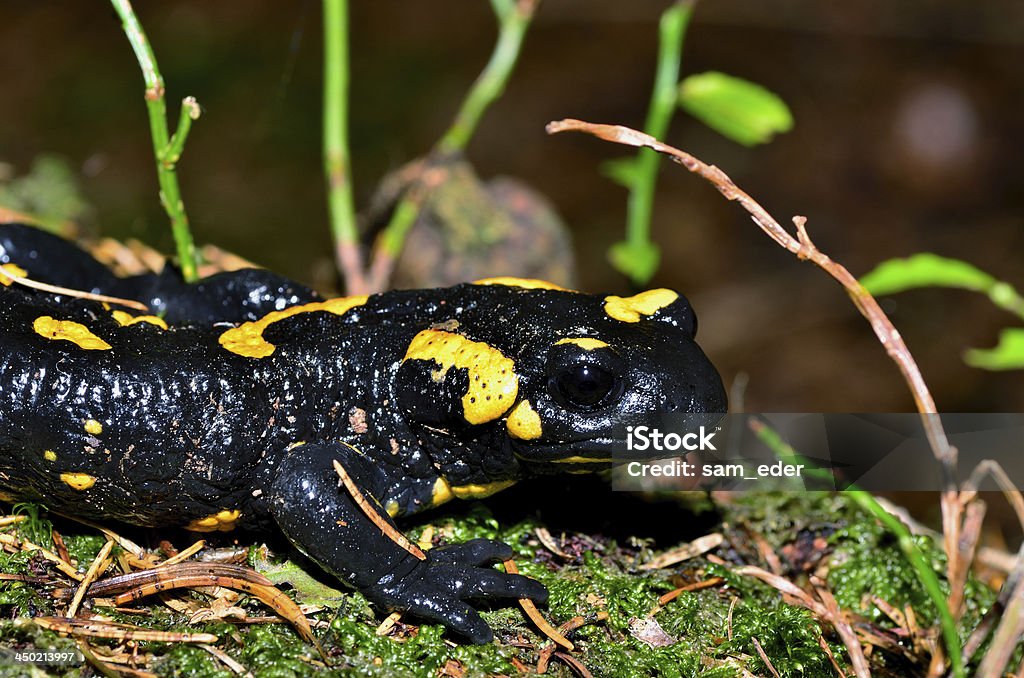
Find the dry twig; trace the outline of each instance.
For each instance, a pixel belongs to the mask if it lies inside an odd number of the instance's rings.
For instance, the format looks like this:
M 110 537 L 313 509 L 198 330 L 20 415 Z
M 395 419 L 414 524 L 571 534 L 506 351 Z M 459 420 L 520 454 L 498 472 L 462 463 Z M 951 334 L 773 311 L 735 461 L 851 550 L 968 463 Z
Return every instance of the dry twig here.
M 355 502 L 368 518 L 387 536 L 396 544 L 421 561 L 426 560 L 426 555 L 417 545 L 413 543 L 387 521 L 375 507 L 371 505 L 339 461 L 333 460 L 333 466 L 342 483 Z
M 844 287 L 857 309 L 870 324 L 878 340 L 899 369 L 912 394 L 931 448 L 942 469 L 944 481 L 941 503 L 943 522 L 944 549 L 947 555 L 947 570 L 950 581 L 955 581 L 964 567 L 961 561 L 960 539 L 962 524 L 963 505 L 959 500 L 955 479 L 958 452 L 949 443 L 930 392 L 913 357 L 902 338 L 875 299 L 845 267 L 832 260 L 815 246 L 806 229 L 806 217 L 798 216 L 793 218 L 796 236 L 790 233 L 755 200 L 740 188 L 721 170 L 705 163 L 690 154 L 663 143 L 653 137 L 624 126 L 597 124 L 572 119 L 550 122 L 546 127 L 549 134 L 570 131 L 584 132 L 604 140 L 635 147 L 646 147 L 664 155 L 710 182 L 728 200 L 738 202 L 751 216 L 754 222 L 775 242 L 801 259 L 810 260 L 825 271 Z M 959 644 L 955 638 L 949 638 L 951 631 L 948 624 L 943 624 L 954 675 L 963 676 Z
M 3 268 L 0 272 L 0 279 L 8 278 L 16 283 L 25 287 L 55 294 L 113 304 L 146 312 L 149 311 L 149 307 L 137 301 L 110 296 L 91 293 L 41 282 L 17 274 L 8 268 Z
M 556 629 L 540 614 L 532 600 L 522 597 L 519 601 L 520 605 L 526 614 L 545 635 L 556 643 L 571 651 L 575 649 L 573 643 L 566 638 Z M 518 569 L 513 559 L 502 561 L 506 572 L 510 574 L 518 574 Z
M 772 663 L 759 642 L 756 637 L 750 637 L 756 651 L 770 673 L 776 678 L 781 678 L 779 673 Z
M 107 566 L 107 559 L 114 545 L 113 541 L 107 540 L 96 556 L 88 569 L 75 594 L 68 608 L 66 615 L 70 618 L 75 617 L 79 607 L 90 585 Z
M 685 544 L 671 549 L 662 553 L 647 563 L 640 566 L 639 570 L 649 570 L 666 568 L 697 556 L 717 548 L 724 540 L 722 533 L 710 533 Z
M 205 633 L 184 633 L 156 631 L 103 620 L 93 620 L 52 617 L 34 617 L 31 621 L 38 626 L 49 630 L 74 636 L 109 638 L 124 641 L 130 640 L 181 643 L 215 643 L 219 639 L 216 635 Z

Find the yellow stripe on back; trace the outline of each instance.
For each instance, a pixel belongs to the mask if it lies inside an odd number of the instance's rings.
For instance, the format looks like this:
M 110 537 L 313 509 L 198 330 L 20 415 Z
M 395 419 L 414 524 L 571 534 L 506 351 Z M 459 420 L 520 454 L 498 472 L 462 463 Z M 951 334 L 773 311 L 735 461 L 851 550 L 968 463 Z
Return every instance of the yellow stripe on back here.
M 49 316 L 41 316 L 34 321 L 33 326 L 34 331 L 41 336 L 55 341 L 62 340 L 71 342 L 86 350 L 108 350 L 112 348 L 108 343 L 94 334 L 85 326 L 79 323 L 71 321 L 57 320 Z
M 492 285 L 497 285 L 515 287 L 526 289 L 542 289 L 562 291 L 572 291 L 553 283 L 538 279 L 523 278 L 504 276 L 486 278 L 474 281 L 472 284 L 485 286 Z
M 129 326 L 141 323 L 147 323 L 158 327 L 165 330 L 168 329 L 167 323 L 160 317 L 153 315 L 148 315 L 134 316 L 124 311 L 114 309 L 111 313 L 116 322 L 123 326 Z
M 363 295 L 333 299 L 322 302 L 313 302 L 272 312 L 255 321 L 250 321 L 222 333 L 219 338 L 220 345 L 229 351 L 245 357 L 261 358 L 269 356 L 274 353 L 276 347 L 264 339 L 263 332 L 273 323 L 299 314 L 323 311 L 338 315 L 342 315 L 351 309 L 365 303 L 369 297 Z

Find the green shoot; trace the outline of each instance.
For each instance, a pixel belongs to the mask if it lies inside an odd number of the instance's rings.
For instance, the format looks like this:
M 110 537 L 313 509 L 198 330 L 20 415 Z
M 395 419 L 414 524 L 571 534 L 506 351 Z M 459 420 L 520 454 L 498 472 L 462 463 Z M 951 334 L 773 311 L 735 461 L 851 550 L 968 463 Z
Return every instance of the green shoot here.
M 192 122 L 200 116 L 201 110 L 194 97 L 186 97 L 183 101 L 177 128 L 173 136 L 169 136 L 164 81 L 157 64 L 153 51 L 129 0 L 110 0 L 122 22 L 124 31 L 132 47 L 143 74 L 146 87 L 145 96 L 159 184 L 161 202 L 169 217 L 184 279 L 189 283 L 198 279 L 196 252 L 175 169 L 184 147 Z
M 329 213 L 337 266 L 344 276 L 348 293 L 356 294 L 365 293 L 364 269 L 360 256 L 350 168 L 348 140 L 348 96 L 349 74 L 348 37 L 348 0 L 323 0 L 324 48 L 323 159 L 328 188 Z

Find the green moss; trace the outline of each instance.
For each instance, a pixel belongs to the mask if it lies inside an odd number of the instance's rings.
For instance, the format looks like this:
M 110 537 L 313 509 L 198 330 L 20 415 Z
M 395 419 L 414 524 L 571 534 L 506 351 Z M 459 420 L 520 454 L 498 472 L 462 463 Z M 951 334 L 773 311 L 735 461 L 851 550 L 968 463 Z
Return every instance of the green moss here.
M 91 531 L 87 533 L 83 533 L 63 535 L 69 556 L 84 570 L 95 558 L 106 541 L 106 538 L 101 534 L 96 534 Z
M 827 658 L 818 645 L 818 639 L 822 634 L 822 628 L 808 610 L 784 604 L 777 599 L 766 604 L 737 603 L 733 613 L 732 639 L 723 644 L 722 648 L 751 656 L 754 660 L 748 669 L 759 674 L 768 673 L 767 668 L 760 659 L 753 641 L 757 640 L 776 669 L 783 676 L 830 675 L 833 671 Z
M 331 624 L 331 637 L 327 639 L 329 646 L 342 657 L 335 669 L 340 675 L 367 676 L 387 676 L 400 675 L 433 676 L 452 659 L 461 663 L 472 675 L 516 672 L 510 661 L 512 650 L 495 645 L 450 647 L 442 638 L 445 629 L 435 625 L 422 625 L 415 636 L 401 642 L 375 635 L 375 625 L 355 622 L 339 615 Z
M 151 668 L 159 676 L 181 676 L 185 675 L 195 678 L 228 678 L 235 675 L 208 652 L 196 646 L 185 644 L 177 644 L 170 647 L 159 661 L 154 662 Z
M 867 596 L 874 595 L 899 609 L 909 604 L 913 608 L 921 627 L 937 623 L 937 611 L 893 536 L 874 520 L 866 515 L 839 531 L 831 539 L 837 546 L 828 580 L 841 607 L 856 610 L 874 621 L 885 621 L 884 613 L 871 603 Z M 971 575 L 966 584 L 964 614 L 958 626 L 963 639 L 976 627 L 982 616 L 995 600 L 995 593 Z M 948 583 L 946 579 L 946 556 L 933 539 L 926 537 L 914 537 L 915 543 L 931 564 L 945 592 L 948 596 Z
M 833 541 L 838 545 L 834 560 L 837 564 L 830 570 L 828 581 L 841 607 L 857 610 L 876 621 L 884 617 L 883 613 L 871 603 L 863 604 L 866 595 L 874 595 L 898 608 L 910 604 L 914 609 L 922 626 L 935 623 L 937 613 L 934 605 L 925 592 L 909 563 L 900 551 L 895 539 L 872 520 L 868 519 L 863 522 L 853 524 L 834 535 Z M 937 575 L 944 577 L 944 561 L 928 538 L 915 538 L 916 544 L 931 562 Z M 945 590 L 945 579 L 940 579 Z
M 716 553 L 732 564 L 721 566 L 696 558 L 664 570 L 638 570 L 637 564 L 652 555 L 647 542 L 632 540 L 624 546 L 599 535 L 566 534 L 566 542 L 590 548 L 574 559 L 554 556 L 540 544 L 535 531 L 543 524 L 531 518 L 502 526 L 483 504 L 454 506 L 456 512 L 427 514 L 425 522 L 407 531 L 416 540 L 430 527 L 435 546 L 486 537 L 511 544 L 521 573 L 540 579 L 550 590 L 550 602 L 541 612 L 555 626 L 581 614 L 588 622 L 568 635 L 576 645 L 574 656 L 596 675 L 732 677 L 747 671 L 761 675 L 768 673 L 752 642 L 756 638 L 782 676 L 830 675 L 834 672 L 817 643 L 823 629 L 808 611 L 779 602 L 778 592 L 760 581 L 735 574 L 736 564 L 758 562 L 759 555 L 749 536 L 756 533 L 778 552 L 797 543 L 810 543 L 808 536 L 828 538 L 831 555 L 809 547 L 808 556 L 830 565 L 829 583 L 841 605 L 865 614 L 884 627 L 892 624 L 870 605 L 861 606 L 865 592 L 879 595 L 895 605 L 911 604 L 925 625 L 935 614 L 893 539 L 874 521 L 836 494 L 754 494 L 719 508 L 727 541 Z M 385 638 L 375 634 L 383 614 L 357 592 L 331 592 L 326 609 L 314 616 L 329 624 L 316 632 L 332 663 L 318 672 L 326 676 L 434 676 L 452 661 L 468 676 L 518 673 L 513 660 L 535 667 L 541 649 L 549 644 L 515 604 L 494 606 L 481 612 L 495 631 L 497 642 L 482 646 L 454 645 L 439 625 L 405 626 L 415 620 L 402 618 L 397 630 Z M 259 676 L 305 676 L 319 667 L 320 656 L 286 624 L 239 626 L 224 623 L 192 626 L 181 616 L 154 602 L 149 616 L 127 615 L 103 608 L 98 611 L 118 621 L 166 631 L 206 631 L 219 635 L 217 647 Z M 161 675 L 229 676 L 226 666 L 201 648 L 180 644 L 146 643 L 141 648 L 157 657 L 150 668 Z M 673 642 L 667 647 L 652 648 L 631 634 L 630 622 L 650 617 L 660 595 L 683 584 L 722 575 L 724 585 L 682 594 L 652 615 Z M 41 589 L 19 582 L 0 582 L 0 604 L 5 614 L 53 613 L 52 604 Z M 91 562 L 105 538 L 84 528 L 64 535 L 70 551 L 81 563 Z M 1 648 L 18 644 L 41 649 L 68 642 L 39 629 L 14 635 L 0 622 Z M 963 630 L 971 627 L 993 600 L 994 594 L 973 579 L 968 584 Z M 0 554 L 0 571 L 37 574 L 50 567 L 27 553 Z M 298 576 L 295 562 L 270 563 L 296 597 L 324 592 Z M 880 651 L 871 655 L 872 666 L 897 675 L 908 666 Z M 944 557 L 935 544 L 924 540 L 920 545 L 942 578 Z M 846 653 L 828 628 L 824 631 L 839 662 L 846 662 Z M 244 598 L 240 605 L 254 615 L 269 614 L 260 602 Z M 574 675 L 565 665 L 553 659 L 548 674 L 558 677 Z M 735 598 L 730 634 L 729 603 Z M 600 622 L 595 616 L 604 610 L 609 616 Z M 800 574 L 786 574 L 799 583 Z
M 29 570 L 29 562 L 32 557 L 31 552 L 21 551 L 10 553 L 0 549 L 0 572 L 11 574 L 28 574 Z
M 51 545 L 52 524 L 44 515 L 46 508 L 38 504 L 27 502 L 22 502 L 14 505 L 11 511 L 11 515 L 24 515 L 26 519 L 17 524 L 17 533 L 22 539 L 27 539 L 37 545 L 47 548 Z
M 244 637 L 244 643 L 237 659 L 256 674 L 270 678 L 298 678 L 309 673 L 310 664 L 301 658 L 311 659 L 316 654 L 288 626 L 276 625 L 257 625 L 250 628 Z
M 44 613 L 48 613 L 53 609 L 49 598 L 42 596 L 36 588 L 24 582 L 7 580 L 0 580 L 0 616 L 5 617 Z M 34 557 L 31 553 L 22 551 L 11 553 L 0 550 L 0 572 L 12 574 L 27 575 L 31 573 L 30 564 Z

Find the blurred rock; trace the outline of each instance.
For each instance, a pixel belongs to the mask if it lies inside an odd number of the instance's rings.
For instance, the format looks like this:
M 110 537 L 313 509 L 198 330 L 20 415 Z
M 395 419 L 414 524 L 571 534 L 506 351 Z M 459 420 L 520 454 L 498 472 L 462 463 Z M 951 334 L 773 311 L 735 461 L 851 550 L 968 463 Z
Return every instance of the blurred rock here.
M 458 160 L 443 166 L 444 178 L 429 194 L 417 221 L 409 233 L 390 284 L 397 288 L 412 288 L 446 286 L 487 277 L 508 276 L 544 279 L 566 287 L 574 287 L 576 279 L 574 259 L 567 229 L 546 198 L 516 178 L 499 177 L 483 183 L 468 162 Z M 398 199 L 410 185 L 419 165 L 411 165 L 386 177 L 373 201 L 366 220 L 371 238 L 385 226 Z

